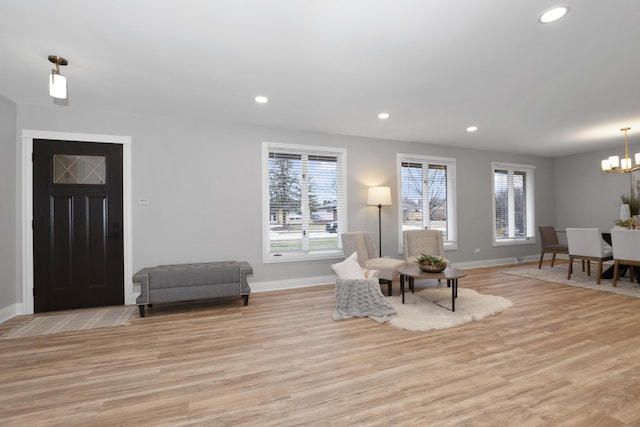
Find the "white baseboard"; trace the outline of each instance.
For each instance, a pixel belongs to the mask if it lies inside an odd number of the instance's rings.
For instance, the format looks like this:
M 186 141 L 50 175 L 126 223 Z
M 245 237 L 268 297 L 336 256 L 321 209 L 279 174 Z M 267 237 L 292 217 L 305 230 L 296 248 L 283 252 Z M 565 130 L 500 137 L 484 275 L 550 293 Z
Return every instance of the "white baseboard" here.
M 268 281 L 251 281 L 252 277 L 248 278 L 252 292 L 261 292 L 299 288 L 331 284 L 335 283 L 336 277 L 333 275 L 328 275 L 324 276 L 319 276 L 280 280 Z M 457 262 L 453 263 L 456 268 L 464 269 L 517 264 L 539 260 L 539 255 L 532 255 L 532 256 L 495 259 L 477 261 Z
M 6 321 L 19 314 L 22 314 L 22 305 L 21 303 L 17 303 L 10 306 L 0 309 L 0 323 L 2 323 Z
M 336 279 L 335 275 L 325 275 L 281 280 L 265 281 L 253 281 L 251 276 L 248 279 L 252 292 L 261 292 L 309 287 L 316 286 L 334 284 Z M 527 257 L 495 259 L 454 263 L 455 268 L 465 269 L 516 264 L 540 260 L 538 255 L 527 256 Z M 22 304 L 19 303 L 0 309 L 0 323 L 20 314 L 24 314 Z M 133 289 L 134 301 L 139 293 L 139 286 Z M 563 258 L 559 254 L 557 258 Z
M 334 275 L 322 276 L 306 277 L 291 279 L 268 281 L 254 282 L 249 277 L 249 283 L 252 292 L 260 292 L 308 287 L 321 285 L 334 284 L 336 279 Z
M 482 260 L 478 261 L 455 262 L 453 263 L 454 267 L 461 269 L 488 267 L 504 265 L 508 265 L 517 264 L 534 261 L 539 261 L 539 255 L 530 255 L 532 256 L 518 257 L 514 257 L 495 259 Z

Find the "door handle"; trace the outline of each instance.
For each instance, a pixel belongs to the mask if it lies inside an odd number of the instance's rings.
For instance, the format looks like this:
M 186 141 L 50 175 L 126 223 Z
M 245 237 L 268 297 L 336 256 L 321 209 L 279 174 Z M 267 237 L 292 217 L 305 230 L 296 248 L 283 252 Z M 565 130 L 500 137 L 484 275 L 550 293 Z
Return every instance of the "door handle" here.
M 113 234 L 105 236 L 107 237 L 105 238 L 112 239 L 120 239 L 120 236 L 119 231 L 115 231 Z M 116 230 L 119 230 L 120 228 L 120 224 L 117 222 L 113 222 L 112 224 L 112 228 Z

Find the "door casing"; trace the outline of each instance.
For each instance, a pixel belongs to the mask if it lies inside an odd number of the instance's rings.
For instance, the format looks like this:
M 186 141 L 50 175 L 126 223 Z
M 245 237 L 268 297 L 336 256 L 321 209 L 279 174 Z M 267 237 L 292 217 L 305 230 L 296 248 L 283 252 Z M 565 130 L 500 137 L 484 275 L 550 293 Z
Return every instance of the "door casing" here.
M 32 159 L 34 139 L 48 139 L 64 141 L 80 141 L 88 143 L 111 143 L 123 145 L 123 222 L 122 228 L 124 251 L 124 285 L 123 283 L 125 305 L 135 304 L 135 297 L 133 293 L 132 272 L 132 204 L 131 181 L 131 136 L 88 134 L 49 131 L 23 130 L 21 136 L 21 160 L 22 164 L 21 179 L 21 192 L 22 196 L 21 205 L 22 231 L 21 236 L 22 252 L 21 256 L 22 264 L 22 304 L 19 310 L 20 314 L 34 314 L 34 306 L 33 289 L 34 285 L 33 268 L 33 232 L 32 228 L 33 214 L 33 170 Z

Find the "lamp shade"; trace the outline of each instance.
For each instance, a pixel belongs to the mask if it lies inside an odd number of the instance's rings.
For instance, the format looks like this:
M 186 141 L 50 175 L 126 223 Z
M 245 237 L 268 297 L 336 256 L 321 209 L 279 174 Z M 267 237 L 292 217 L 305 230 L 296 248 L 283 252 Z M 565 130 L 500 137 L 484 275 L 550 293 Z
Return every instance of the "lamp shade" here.
M 390 187 L 370 187 L 368 192 L 368 196 L 367 205 L 383 206 L 387 206 L 392 204 L 391 199 L 391 194 Z
M 67 85 L 66 78 L 59 74 L 52 73 L 49 77 L 49 88 L 50 96 L 55 98 L 66 99 L 67 97 Z

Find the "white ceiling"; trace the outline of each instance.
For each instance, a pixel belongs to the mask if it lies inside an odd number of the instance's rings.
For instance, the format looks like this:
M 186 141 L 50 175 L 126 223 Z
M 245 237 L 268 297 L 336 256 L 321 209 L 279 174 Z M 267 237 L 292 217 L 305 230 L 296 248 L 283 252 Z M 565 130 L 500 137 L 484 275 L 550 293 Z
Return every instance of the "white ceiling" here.
M 70 64 L 61 71 L 68 78 L 69 100 L 56 108 L 86 108 L 168 116 L 189 116 L 205 120 L 457 146 L 554 156 L 611 147 L 612 151 L 623 150 L 621 126 L 631 126 L 630 143 L 640 142 L 640 0 L 566 0 L 571 12 L 559 22 L 543 25 L 536 21 L 542 12 L 558 3 L 550 0 L 63 0 L 0 0 L 0 93 L 19 104 L 53 105 L 47 90 L 48 54 L 64 56 Z M 258 94 L 268 95 L 270 102 L 261 106 L 252 100 Z M 392 116 L 385 121 L 377 119 L 377 113 L 385 111 Z M 466 133 L 468 125 L 478 125 L 478 132 Z

